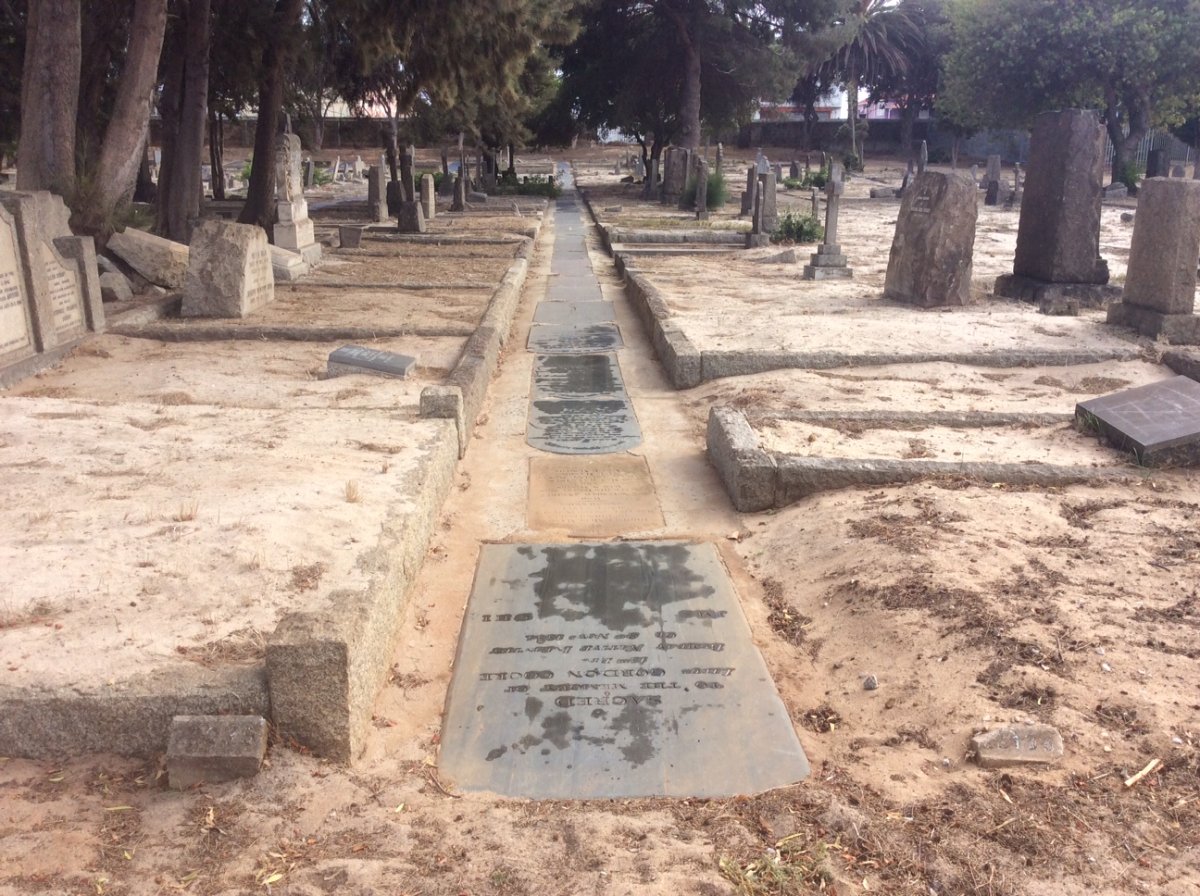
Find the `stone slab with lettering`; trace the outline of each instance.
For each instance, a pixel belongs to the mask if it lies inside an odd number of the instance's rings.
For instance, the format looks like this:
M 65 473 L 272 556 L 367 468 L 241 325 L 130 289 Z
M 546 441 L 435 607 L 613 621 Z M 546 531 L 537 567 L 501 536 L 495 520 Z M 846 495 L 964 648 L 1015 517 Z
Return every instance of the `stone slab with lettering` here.
M 975 735 L 970 742 L 978 764 L 985 768 L 991 768 L 1050 764 L 1060 760 L 1065 752 L 1061 734 L 1052 726 L 1037 724 L 1018 724 L 992 730 Z
M 189 266 L 181 308 L 183 317 L 243 317 L 274 301 L 275 284 L 270 250 L 265 233 L 260 227 L 218 220 L 200 221 L 193 233 Z
M 538 457 L 530 458 L 528 516 L 529 530 L 543 533 L 556 529 L 572 537 L 614 537 L 664 528 L 665 523 L 646 458 L 624 453 L 607 455 Z
M 790 719 L 758 651 L 718 553 L 712 545 L 675 542 L 610 542 L 570 544 L 484 544 L 457 652 L 441 738 L 439 762 L 442 778 L 460 789 L 527 798 L 584 799 L 666 796 L 712 798 L 754 793 L 801 781 L 810 769 Z
M 977 190 L 971 182 L 956 175 L 927 171 L 916 176 L 903 198 L 892 244 L 883 293 L 886 299 L 924 307 L 958 306 L 970 304 L 973 248 L 977 221 Z
M 1150 467 L 1167 466 L 1192 466 L 1200 464 L 1200 383 L 1181 375 L 1166 380 L 1077 403 L 1076 418 L 1083 430 L 1100 432 L 1115 448 L 1132 452 L 1139 464 Z
M 358 374 L 401 379 L 407 378 L 411 373 L 417 364 L 417 358 L 384 350 L 373 349 L 354 345 L 346 345 L 329 354 L 327 373 L 328 378 Z
M 181 289 L 184 285 L 189 265 L 189 247 L 134 228 L 126 228 L 124 231 L 114 234 L 107 243 L 107 250 L 117 256 L 148 281 L 168 289 Z
M 270 246 L 272 269 L 276 282 L 295 282 L 310 273 L 310 266 L 300 254 L 277 246 Z
M 536 325 L 531 327 L 527 341 L 527 348 L 532 351 L 563 354 L 605 352 L 623 348 L 624 344 L 618 326 L 612 322 L 586 325 Z
M 34 310 L 21 260 L 21 252 L 17 228 L 13 216 L 0 206 L 0 369 L 35 356 L 40 351 L 35 329 Z
M 615 354 L 540 354 L 535 362 L 527 429 L 527 442 L 534 448 L 556 454 L 602 454 L 628 450 L 641 444 L 642 435 L 632 402 L 626 390 Z

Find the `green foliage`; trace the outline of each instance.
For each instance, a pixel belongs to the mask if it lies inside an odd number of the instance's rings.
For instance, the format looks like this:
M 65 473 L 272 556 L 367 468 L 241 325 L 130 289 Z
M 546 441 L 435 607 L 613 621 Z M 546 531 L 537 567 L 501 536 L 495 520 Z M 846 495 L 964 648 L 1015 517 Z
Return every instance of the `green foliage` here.
M 810 215 L 801 215 L 790 211 L 784 213 L 779 217 L 777 225 L 771 235 L 773 242 L 813 243 L 820 241 L 824 236 L 823 228 L 817 219 Z
M 707 178 L 706 206 L 708 210 L 715 210 L 724 206 L 728 199 L 728 189 L 727 184 L 722 174 L 714 171 Z M 695 177 L 689 179 L 681 198 L 681 204 L 687 207 L 695 207 L 697 186 Z
M 786 189 L 809 189 L 814 188 L 822 189 L 827 185 L 830 171 L 826 166 L 818 169 L 810 170 L 802 178 L 784 178 L 783 184 Z
M 317 186 L 324 186 L 333 183 L 334 177 L 331 169 L 314 166 L 313 171 L 313 183 Z
M 553 199 L 561 195 L 561 188 L 555 178 L 538 175 L 525 176 L 518 178 L 506 172 L 498 179 L 496 187 L 492 192 L 496 195 L 518 195 L 541 196 Z
M 253 166 L 253 156 L 247 158 L 243 164 L 238 176 L 243 181 L 248 183 L 252 174 Z
M 1114 181 L 1124 184 L 1130 191 L 1131 195 L 1136 194 L 1137 188 L 1145 173 L 1144 168 L 1135 161 L 1127 161 L 1118 168 Z

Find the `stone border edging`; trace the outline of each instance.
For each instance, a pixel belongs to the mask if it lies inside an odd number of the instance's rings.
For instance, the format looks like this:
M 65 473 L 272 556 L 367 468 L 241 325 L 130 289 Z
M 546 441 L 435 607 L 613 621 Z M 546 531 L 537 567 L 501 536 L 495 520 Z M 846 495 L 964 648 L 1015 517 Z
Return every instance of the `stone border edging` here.
M 470 337 L 476 331 L 470 327 L 395 327 L 250 325 L 246 326 L 216 323 L 208 324 L 159 322 L 145 325 L 111 327 L 108 332 L 125 337 L 171 342 L 248 341 L 286 341 L 309 342 L 359 341 L 383 338 L 397 338 L 406 336 L 464 338 Z
M 736 510 L 740 512 L 756 512 L 785 507 L 815 493 L 849 487 L 893 485 L 928 479 L 948 478 L 1017 485 L 1058 486 L 1085 483 L 1132 481 L 1138 476 L 1120 469 L 1114 470 L 1041 464 L 972 463 L 923 460 L 864 460 L 794 456 L 765 450 L 743 412 L 727 407 L 712 407 L 709 414 L 706 439 L 709 458 L 716 468 Z M 946 422 L 960 415 L 910 415 L 891 415 L 893 420 L 926 421 L 934 425 L 968 425 Z M 1031 422 L 1016 419 L 1030 415 L 1011 415 L 1015 422 Z M 884 424 L 886 413 L 875 418 Z M 988 415 L 994 420 L 1009 415 Z
M 497 368 L 501 350 L 508 340 L 518 303 L 524 286 L 536 239 L 525 239 L 516 252 L 514 261 L 493 293 L 478 326 L 469 338 L 457 363 L 444 384 L 424 387 L 420 397 L 420 416 L 424 418 L 446 418 L 454 421 L 458 436 L 458 458 L 465 456 L 476 421 L 486 397 L 488 385 Z

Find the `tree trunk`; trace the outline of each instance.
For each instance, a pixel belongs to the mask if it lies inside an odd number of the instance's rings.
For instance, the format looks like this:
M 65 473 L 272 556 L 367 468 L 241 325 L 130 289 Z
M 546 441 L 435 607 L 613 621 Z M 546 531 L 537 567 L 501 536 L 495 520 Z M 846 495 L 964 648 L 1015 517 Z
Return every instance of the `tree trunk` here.
M 247 192 L 247 200 L 239 219 L 241 223 L 255 224 L 268 231 L 274 219 L 275 169 L 274 156 L 280 113 L 282 107 L 284 71 L 290 58 L 291 33 L 299 21 L 303 0 L 276 0 L 274 19 L 269 37 L 263 49 L 262 66 L 259 84 L 259 106 L 253 153 L 254 163 Z
M 690 150 L 697 150 L 700 144 L 701 96 L 701 60 L 698 48 L 688 27 L 688 23 L 682 14 L 668 6 L 664 6 L 663 11 L 673 24 L 679 38 L 683 51 L 683 82 L 680 100 L 680 123 L 677 145 Z
M 900 141 L 903 154 L 907 157 L 911 157 L 913 145 L 913 136 L 916 118 L 921 104 L 907 97 L 902 109 L 900 135 Z
M 75 132 L 81 69 L 81 27 L 80 0 L 30 0 L 26 26 L 26 48 L 22 80 L 22 113 L 18 151 L 17 189 L 22 190 L 50 189 L 68 197 L 73 195 L 75 187 Z
M 179 51 L 181 75 L 168 81 L 178 81 L 179 99 L 169 105 L 177 117 L 168 124 L 165 90 L 163 117 L 164 146 L 162 169 L 170 174 L 164 183 L 160 176 L 157 231 L 162 235 L 177 242 L 189 242 L 194 221 L 199 217 L 202 186 L 201 172 L 208 93 L 211 5 L 210 0 L 182 0 L 180 12 L 185 24 L 178 30 L 182 45 Z M 170 129 L 174 138 L 169 145 L 165 138 Z
M 209 113 L 209 150 L 211 170 L 211 179 L 214 201 L 226 201 L 225 182 L 225 174 L 223 164 L 223 116 L 210 108 Z
M 850 130 L 850 153 L 855 159 L 859 159 L 859 153 L 857 132 L 858 112 L 858 94 L 859 82 L 858 73 L 855 66 L 851 62 L 847 75 L 847 91 L 848 119 Z

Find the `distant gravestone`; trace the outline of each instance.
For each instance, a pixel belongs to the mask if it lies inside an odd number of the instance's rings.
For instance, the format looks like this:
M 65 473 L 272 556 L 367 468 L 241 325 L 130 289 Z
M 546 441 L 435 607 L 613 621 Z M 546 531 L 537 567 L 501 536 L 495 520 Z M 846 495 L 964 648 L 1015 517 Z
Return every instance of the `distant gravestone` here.
M 921 140 L 917 161 L 917 173 L 921 174 L 925 172 L 928 165 L 928 145 L 926 140 Z
M 698 220 L 707 221 L 709 217 L 707 192 L 708 174 L 708 163 L 699 157 L 696 161 L 695 172 L 696 189 L 695 194 L 695 212 Z
M 769 233 L 774 231 L 778 225 L 777 196 L 777 183 L 775 171 L 768 171 L 767 173 L 758 175 L 759 185 L 762 196 L 762 226 L 765 232 Z
M 389 218 L 386 199 L 386 190 L 385 169 L 380 166 L 371 166 L 367 171 L 368 191 L 368 209 L 372 220 L 376 222 L 385 221 Z
M 1099 243 L 1104 155 L 1104 133 L 1096 113 L 1089 110 L 1068 110 L 1037 115 L 1033 130 L 1020 217 L 1013 274 L 997 278 L 995 294 L 1045 304 L 1064 297 L 1091 307 L 1102 306 L 1119 295 L 1119 289 L 1105 286 L 1109 278 L 1107 263 L 1099 256 Z
M 916 176 L 902 202 L 890 254 L 884 289 L 885 299 L 923 307 L 955 306 L 966 305 L 971 301 L 971 279 L 973 250 L 978 209 L 976 188 L 969 181 L 952 174 L 927 172 Z
M 1171 168 L 1170 177 L 1173 178 L 1186 178 L 1186 173 L 1184 165 L 1176 165 Z
M 402 233 L 418 234 L 426 232 L 426 224 L 421 202 L 414 201 L 405 201 L 400 204 L 397 216 L 397 232 Z
M 265 232 L 261 227 L 218 220 L 203 220 L 195 228 L 190 246 L 190 259 L 180 313 L 185 317 L 243 317 L 274 301 L 274 280 L 270 251 Z
M 1196 260 L 1200 255 L 1200 181 L 1162 178 L 1143 180 L 1140 190 L 1126 278 L 1120 302 L 1109 306 L 1108 323 L 1134 327 L 1146 336 L 1164 336 L 1175 344 L 1200 344 L 1200 319 L 1194 313 L 1197 272 Z
M 757 178 L 757 170 L 755 166 L 749 166 L 747 170 L 747 179 L 746 188 L 742 194 L 741 201 L 741 215 L 750 215 L 753 211 L 754 195 L 756 190 Z
M 770 245 L 770 234 L 764 230 L 764 201 L 762 184 L 756 175 L 752 196 L 753 209 L 752 213 L 751 230 L 746 239 L 746 247 L 750 249 L 759 248 Z
M 684 148 L 671 146 L 666 150 L 666 166 L 664 170 L 663 191 L 662 200 L 664 204 L 673 205 L 679 205 L 686 189 L 690 168 L 691 153 Z
M 401 379 L 408 378 L 417 363 L 417 359 L 411 356 L 353 345 L 346 345 L 329 354 L 327 370 L 327 377 L 332 378 L 340 376 L 358 374 Z
M 278 220 L 273 229 L 274 245 L 301 254 L 309 265 L 319 264 L 321 256 L 321 247 L 315 240 L 314 229 L 303 194 L 303 183 L 300 169 L 301 151 L 300 139 L 296 134 L 286 133 L 279 136 L 276 151 L 276 209 Z
M 847 266 L 847 259 L 838 243 L 838 221 L 841 197 L 844 191 L 844 184 L 842 180 L 842 164 L 833 160 L 830 164 L 830 174 L 826 186 L 826 211 L 824 240 L 805 267 L 802 275 L 804 279 L 812 280 L 835 279 L 847 279 L 853 277 L 853 271 Z
M 800 179 L 801 175 L 797 160 L 792 160 L 789 167 L 789 179 L 796 180 Z
M 1170 379 L 1077 403 L 1076 419 L 1082 428 L 1100 433 L 1116 448 L 1132 452 L 1140 465 L 1151 467 L 1178 465 L 1194 466 L 1200 463 L 1200 383 L 1183 375 Z
M 436 199 L 434 178 L 432 174 L 426 173 L 420 177 L 420 200 L 424 216 L 427 221 L 435 220 L 436 215 Z
M 467 193 L 467 179 L 464 170 L 460 167 L 454 185 L 454 191 L 451 208 L 451 212 L 458 212 L 465 211 L 466 207 Z
M 1149 179 L 1169 176 L 1169 164 L 1168 153 L 1165 148 L 1150 149 L 1147 154 L 1145 179 Z
M 102 297 L 92 237 L 72 236 L 68 222 L 69 214 L 61 198 L 45 191 L 33 193 L 0 192 L 0 380 L 0 384 L 8 384 L 56 362 L 88 333 L 104 330 Z

